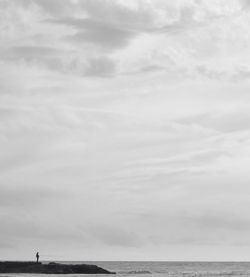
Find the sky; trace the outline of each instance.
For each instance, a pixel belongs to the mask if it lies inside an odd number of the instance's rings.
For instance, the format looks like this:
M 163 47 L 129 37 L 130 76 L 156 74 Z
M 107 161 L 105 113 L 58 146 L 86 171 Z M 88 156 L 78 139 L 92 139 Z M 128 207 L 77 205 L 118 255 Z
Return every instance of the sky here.
M 250 109 L 250 2 L 246 0 L 40 0 L 0 0 L 0 244 L 0 260 L 35 259 L 36 250 L 44 260 L 250 260 Z

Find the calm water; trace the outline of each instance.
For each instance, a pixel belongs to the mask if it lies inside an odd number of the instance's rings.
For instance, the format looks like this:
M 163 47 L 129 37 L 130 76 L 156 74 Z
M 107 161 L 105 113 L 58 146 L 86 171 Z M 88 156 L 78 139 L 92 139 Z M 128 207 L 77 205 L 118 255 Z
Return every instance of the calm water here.
M 116 277 L 168 277 L 181 276 L 188 277 L 221 276 L 239 276 L 243 277 L 246 276 L 250 276 L 250 262 L 85 262 L 83 263 L 95 264 L 100 266 L 111 271 L 115 271 L 117 273 Z M 58 275 L 25 274 L 0 274 L 1 277 L 5 276 L 9 276 L 13 277 L 18 275 L 20 277 L 29 277 L 33 276 L 40 277 L 48 276 L 50 277 L 54 276 L 58 277 Z M 65 277 L 75 276 L 93 277 L 101 276 L 99 275 L 82 275 L 77 274 L 73 275 L 62 275 Z M 111 275 L 100 275 L 102 276 L 109 276 Z

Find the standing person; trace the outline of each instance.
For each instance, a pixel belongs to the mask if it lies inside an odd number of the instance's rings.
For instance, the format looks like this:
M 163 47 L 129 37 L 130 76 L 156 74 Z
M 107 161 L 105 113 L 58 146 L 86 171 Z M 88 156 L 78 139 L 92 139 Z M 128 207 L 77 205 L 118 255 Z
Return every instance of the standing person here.
M 39 261 L 39 252 L 37 252 L 36 254 L 36 258 L 37 262 L 36 260 L 37 264 Z

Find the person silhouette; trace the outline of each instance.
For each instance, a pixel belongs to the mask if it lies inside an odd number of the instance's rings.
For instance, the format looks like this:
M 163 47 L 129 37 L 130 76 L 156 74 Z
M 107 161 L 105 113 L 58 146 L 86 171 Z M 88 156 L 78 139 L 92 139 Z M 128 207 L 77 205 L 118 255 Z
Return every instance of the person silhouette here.
M 39 252 L 37 252 L 36 255 L 36 261 L 38 264 L 39 260 Z

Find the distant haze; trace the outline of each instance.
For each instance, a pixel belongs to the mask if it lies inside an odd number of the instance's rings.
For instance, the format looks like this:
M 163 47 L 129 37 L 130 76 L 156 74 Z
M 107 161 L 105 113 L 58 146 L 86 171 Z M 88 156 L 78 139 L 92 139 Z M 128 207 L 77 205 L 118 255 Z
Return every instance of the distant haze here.
M 250 2 L 245 0 L 5 0 L 0 0 L 0 259 L 35 259 L 35 253 L 39 250 L 41 259 L 62 260 L 250 260 L 250 254 L 250 9 Z

